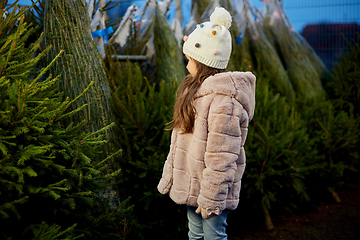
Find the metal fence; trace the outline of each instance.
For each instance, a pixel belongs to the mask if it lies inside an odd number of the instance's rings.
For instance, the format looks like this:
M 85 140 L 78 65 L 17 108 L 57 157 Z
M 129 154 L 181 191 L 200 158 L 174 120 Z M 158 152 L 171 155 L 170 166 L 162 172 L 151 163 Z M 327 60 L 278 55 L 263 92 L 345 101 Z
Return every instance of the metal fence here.
M 360 0 L 281 0 L 285 11 L 295 31 L 300 32 L 314 49 L 323 61 L 329 70 L 333 67 L 333 65 L 338 59 L 342 52 L 346 51 L 348 47 L 348 42 L 360 41 L 357 37 L 357 34 L 360 33 Z M 114 2 L 120 3 L 119 8 L 114 10 L 115 14 L 122 16 L 125 12 L 127 7 L 134 3 L 140 5 L 146 0 L 111 0 Z M 262 8 L 263 4 L 260 0 L 249 0 L 253 4 L 258 8 Z M 181 0 L 183 6 L 188 1 L 191 7 L 191 0 Z
M 360 0 L 283 0 L 283 6 L 285 11 L 288 16 L 291 23 L 296 31 L 300 32 L 322 59 L 329 70 L 332 68 L 334 63 L 337 62 L 339 56 L 348 49 L 348 42 L 360 41 L 357 35 L 360 33 Z
M 300 32 L 314 49 L 323 61 L 329 70 L 338 59 L 342 52 L 346 51 L 348 47 L 348 42 L 360 41 L 357 36 L 360 32 L 360 0 L 278 0 L 282 2 L 284 9 L 295 31 Z M 112 0 L 113 3 L 119 3 L 119 6 L 111 11 L 112 16 L 112 20 L 120 18 L 125 12 L 128 6 L 134 3 L 140 5 L 147 0 Z M 260 0 L 250 0 L 256 7 L 261 8 L 263 4 Z M 20 0 L 19 4 L 31 4 L 31 0 Z M 191 3 L 191 0 L 181 0 L 182 4 L 187 2 Z M 9 0 L 10 4 L 15 0 Z

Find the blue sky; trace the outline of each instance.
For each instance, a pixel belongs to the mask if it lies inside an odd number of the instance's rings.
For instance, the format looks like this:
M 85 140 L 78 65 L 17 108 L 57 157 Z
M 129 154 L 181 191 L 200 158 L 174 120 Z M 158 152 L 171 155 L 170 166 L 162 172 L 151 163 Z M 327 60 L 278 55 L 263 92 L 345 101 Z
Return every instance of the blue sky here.
M 292 25 L 297 32 L 301 32 L 304 27 L 308 24 L 325 23 L 335 23 L 356 22 L 360 25 L 360 0 L 283 0 L 284 9 Z M 263 3 L 259 0 L 250 0 L 251 4 L 253 4 L 256 8 L 261 9 L 263 8 Z M 32 4 L 30 0 L 19 0 L 19 4 L 26 5 Z M 144 1 L 139 0 L 135 3 L 140 3 Z M 15 1 L 13 0 L 9 0 L 9 4 Z

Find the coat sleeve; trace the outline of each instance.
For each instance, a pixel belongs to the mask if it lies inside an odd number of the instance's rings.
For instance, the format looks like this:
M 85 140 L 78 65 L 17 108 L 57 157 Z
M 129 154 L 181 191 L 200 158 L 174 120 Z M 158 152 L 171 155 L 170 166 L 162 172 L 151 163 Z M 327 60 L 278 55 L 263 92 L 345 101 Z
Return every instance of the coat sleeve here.
M 208 137 L 204 159 L 205 163 L 205 168 L 203 172 L 203 178 L 201 181 L 200 193 L 198 199 L 198 205 L 206 210 L 209 214 L 214 213 L 218 215 L 226 208 L 226 201 L 230 188 L 233 184 L 237 166 L 236 164 L 241 146 L 241 140 L 240 117 L 236 111 L 240 112 L 237 108 L 241 107 L 237 101 L 229 96 L 221 95 L 217 95 L 213 100 L 210 106 L 208 118 Z
M 157 187 L 158 191 L 162 194 L 164 194 L 168 193 L 172 184 L 173 178 L 173 164 L 176 146 L 177 136 L 177 130 L 173 129 L 171 136 L 171 141 L 169 155 L 168 153 L 167 159 L 164 164 L 162 176 L 159 183 Z

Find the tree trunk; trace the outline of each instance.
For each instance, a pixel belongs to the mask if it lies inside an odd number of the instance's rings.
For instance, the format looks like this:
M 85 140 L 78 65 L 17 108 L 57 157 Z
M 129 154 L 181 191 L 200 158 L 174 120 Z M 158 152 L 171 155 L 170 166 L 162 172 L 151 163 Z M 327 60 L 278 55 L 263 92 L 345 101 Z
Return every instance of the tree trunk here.
M 337 193 L 332 187 L 328 187 L 328 191 L 332 194 L 332 196 L 337 203 L 341 203 L 341 200 Z
M 264 217 L 264 221 L 266 229 L 266 230 L 270 231 L 274 229 L 274 226 L 270 217 L 270 215 L 266 205 L 264 203 L 262 206 Z
M 71 122 L 78 123 L 86 119 L 87 123 L 85 130 L 88 133 L 97 131 L 108 125 L 114 121 L 110 100 L 111 94 L 102 59 L 92 38 L 90 27 L 90 18 L 83 0 L 48 0 L 45 5 L 44 38 L 44 43 L 46 46 L 53 45 L 46 57 L 47 61 L 51 61 L 62 49 L 64 52 L 59 60 L 51 67 L 50 71 L 53 76 L 60 75 L 59 82 L 60 91 L 64 92 L 64 95 L 72 100 L 83 92 L 90 83 L 94 81 L 94 84 L 81 98 L 76 101 L 75 109 L 86 104 L 88 105 L 63 124 L 68 124 Z M 99 159 L 104 159 L 119 148 L 115 146 L 114 135 L 114 131 L 109 130 L 102 133 L 108 141 L 103 150 L 103 154 Z M 118 193 L 114 189 L 110 189 L 105 195 L 110 195 L 112 208 L 119 203 Z

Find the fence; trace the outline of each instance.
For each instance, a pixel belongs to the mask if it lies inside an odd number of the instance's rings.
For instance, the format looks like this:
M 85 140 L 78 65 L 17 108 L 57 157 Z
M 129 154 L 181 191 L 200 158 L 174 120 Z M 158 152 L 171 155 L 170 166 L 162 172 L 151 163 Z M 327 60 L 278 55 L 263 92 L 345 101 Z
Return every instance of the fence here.
M 282 0 L 283 7 L 291 23 L 296 31 L 302 34 L 305 39 L 306 39 L 323 61 L 329 70 L 337 60 L 341 53 L 346 51 L 348 46 L 348 42 L 360 41 L 357 36 L 360 31 L 360 0 Z M 128 6 L 134 3 L 140 5 L 147 0 L 112 0 L 113 3 L 119 3 L 119 6 L 111 11 L 112 20 L 120 18 L 125 12 Z M 257 8 L 261 8 L 263 4 L 260 0 L 250 0 Z M 182 4 L 187 3 L 187 11 L 191 4 L 191 0 L 181 0 Z M 21 0 L 19 4 L 31 4 L 31 0 Z M 9 0 L 10 4 L 15 0 Z
M 296 31 L 300 32 L 313 48 L 324 62 L 328 69 L 330 70 L 342 52 L 346 51 L 348 47 L 348 42 L 360 41 L 357 36 L 360 32 L 360 0 L 283 0 L 283 6 L 285 11 L 289 18 L 291 23 Z
M 305 39 L 306 39 L 323 61 L 329 70 L 337 60 L 341 53 L 347 50 L 348 42 L 359 41 L 356 34 L 360 33 L 360 0 L 282 0 L 283 7 L 291 23 L 296 31 L 302 34 Z M 141 5 L 146 0 L 113 0 L 111 1 L 120 3 L 119 7 L 116 11 L 120 16 L 125 13 L 127 6 L 133 3 Z M 259 0 L 250 0 L 251 3 L 258 8 L 262 8 L 263 3 Z M 188 3 L 187 9 L 191 4 L 191 0 L 181 0 L 182 4 Z

